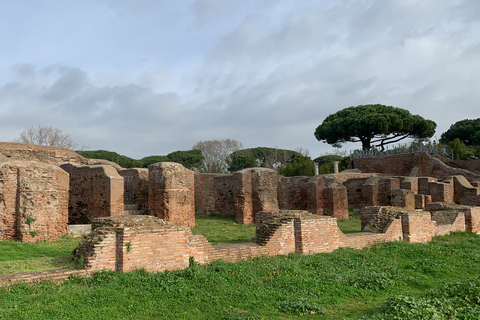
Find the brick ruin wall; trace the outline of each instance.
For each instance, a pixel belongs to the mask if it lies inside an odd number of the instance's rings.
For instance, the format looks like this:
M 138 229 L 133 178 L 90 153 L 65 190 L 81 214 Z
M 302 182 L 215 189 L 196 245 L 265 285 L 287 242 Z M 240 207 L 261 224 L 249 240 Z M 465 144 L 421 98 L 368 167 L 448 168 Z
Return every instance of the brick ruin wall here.
M 453 167 L 462 169 L 467 170 L 476 174 L 480 175 L 480 159 L 472 159 L 468 160 L 460 160 L 448 162 L 447 164 Z
M 0 240 L 14 239 L 26 242 L 34 242 L 40 240 L 48 240 L 57 239 L 67 232 L 69 179 L 66 172 L 54 165 L 27 161 L 8 161 L 0 164 Z
M 412 172 L 416 172 L 415 176 L 433 177 L 439 179 L 444 179 L 450 176 L 461 175 L 471 182 L 476 181 L 480 181 L 480 174 L 463 169 L 449 166 L 440 160 L 424 152 L 414 153 L 393 155 L 358 159 L 354 159 L 350 161 L 349 167 L 358 169 L 365 173 L 374 173 L 385 174 L 391 176 L 409 176 Z M 472 167 L 475 171 L 478 165 L 477 162 L 472 162 Z M 463 166 L 467 166 L 465 163 Z
M 161 162 L 149 166 L 149 214 L 169 222 L 189 227 L 195 227 L 195 207 L 194 186 L 195 175 L 193 171 L 187 169 L 182 165 L 178 163 L 168 162 Z
M 122 169 L 118 170 L 118 174 L 124 179 L 124 203 L 137 204 L 140 209 L 148 213 L 148 197 L 149 183 L 148 176 L 149 178 L 149 173 L 148 169 L 142 168 L 133 168 L 129 169 Z
M 57 147 L 35 145 L 31 144 L 0 142 L 0 153 L 10 160 L 38 161 L 39 162 L 59 165 L 63 163 L 71 162 L 81 164 L 87 164 L 88 160 L 70 149 Z
M 256 242 L 215 245 L 211 245 L 202 235 L 193 235 L 189 227 L 172 224 L 151 216 L 130 216 L 94 219 L 95 230 L 82 241 L 76 251 L 76 258 L 83 259 L 88 273 L 103 270 L 113 270 L 127 272 L 139 268 L 144 268 L 149 271 L 159 271 L 180 269 L 188 267 L 191 258 L 200 263 L 208 263 L 221 259 L 231 262 L 262 256 L 268 256 L 298 252 L 309 254 L 334 251 L 341 247 L 363 248 L 379 242 L 401 240 L 424 243 L 430 241 L 433 236 L 454 231 L 468 230 L 479 233 L 480 219 L 480 208 L 474 207 L 456 206 L 453 210 L 449 204 L 441 204 L 456 212 L 456 217 L 448 210 L 448 215 L 436 212 L 436 221 L 432 220 L 430 212 L 392 209 L 383 207 L 376 207 L 377 212 L 382 210 L 396 213 L 388 218 L 389 222 L 381 232 L 370 233 L 366 232 L 345 235 L 339 229 L 334 217 L 313 215 L 306 211 L 279 211 L 258 212 L 256 224 Z
M 235 216 L 238 223 L 254 223 L 256 212 L 282 209 L 287 210 L 307 210 L 312 213 L 329 215 L 341 219 L 348 219 L 348 211 L 347 188 L 332 175 L 326 175 L 311 177 L 280 177 L 277 171 L 265 168 L 252 168 L 239 171 L 232 174 L 217 175 L 195 174 L 195 194 L 196 214 L 207 214 L 214 213 Z
M 75 164 L 64 164 L 60 167 L 70 174 L 70 179 L 69 202 L 68 208 L 69 212 L 69 224 L 80 224 L 89 223 L 93 218 L 100 217 L 109 217 L 123 215 L 124 211 L 124 180 L 112 166 L 86 166 Z

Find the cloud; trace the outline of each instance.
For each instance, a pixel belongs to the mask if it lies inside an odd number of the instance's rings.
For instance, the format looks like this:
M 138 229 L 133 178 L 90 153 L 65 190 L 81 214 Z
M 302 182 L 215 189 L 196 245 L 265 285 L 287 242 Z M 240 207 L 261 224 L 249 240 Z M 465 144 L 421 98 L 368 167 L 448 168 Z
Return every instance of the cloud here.
M 332 147 L 316 141 L 312 133 L 326 116 L 348 106 L 372 103 L 380 103 L 403 108 L 439 123 L 437 137 L 457 120 L 478 117 L 479 94 L 476 85 L 480 79 L 478 70 L 480 45 L 478 19 L 473 13 L 480 9 L 476 1 L 427 0 L 423 1 L 344 0 L 340 1 L 253 1 L 202 0 L 179 2 L 144 0 L 136 2 L 107 0 L 95 5 L 93 15 L 87 14 L 89 6 L 79 7 L 77 20 L 93 21 L 91 27 L 72 41 L 70 31 L 55 29 L 55 38 L 41 36 L 51 30 L 39 24 L 38 37 L 33 43 L 48 43 L 41 57 L 23 54 L 9 72 L 3 72 L 0 84 L 0 132 L 5 140 L 13 140 L 24 128 L 34 125 L 54 125 L 69 133 L 74 139 L 95 149 L 106 149 L 136 157 L 189 149 L 199 140 L 232 138 L 241 141 L 245 147 L 267 146 L 294 149 L 300 146 L 309 147 L 315 157 Z M 68 9 L 45 8 L 39 21 L 46 21 L 49 9 L 66 15 L 55 24 L 61 26 L 68 20 Z M 16 60 L 10 54 L 4 61 Z M 12 66 L 3 64 L 2 70 Z

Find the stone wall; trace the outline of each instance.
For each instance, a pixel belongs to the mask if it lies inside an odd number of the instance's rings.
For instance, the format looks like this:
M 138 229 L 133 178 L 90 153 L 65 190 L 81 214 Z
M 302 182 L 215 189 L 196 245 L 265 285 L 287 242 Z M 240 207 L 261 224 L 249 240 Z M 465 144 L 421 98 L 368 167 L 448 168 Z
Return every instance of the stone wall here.
M 185 168 L 184 166 L 178 163 L 168 162 L 161 162 L 149 166 L 149 214 L 169 222 L 190 227 L 195 227 L 195 209 L 194 186 L 194 172 Z
M 235 182 L 232 174 L 219 174 L 214 179 L 214 196 L 215 202 L 214 207 L 215 213 L 222 215 L 231 216 L 235 216 L 236 212 L 235 207 L 235 203 L 234 188 Z
M 307 183 L 308 211 L 314 214 L 332 216 L 341 220 L 348 219 L 348 206 L 347 191 L 346 187 L 335 178 L 334 175 L 319 175 L 310 178 Z
M 236 220 L 239 223 L 249 224 L 255 222 L 256 213 L 262 211 L 269 211 L 278 210 L 277 188 L 279 173 L 275 170 L 264 168 L 250 168 L 233 173 L 234 187 L 234 204 Z
M 310 177 L 301 176 L 293 177 L 289 177 L 279 176 L 277 190 L 278 194 L 278 204 L 280 209 L 289 210 L 307 210 L 308 206 L 308 201 L 307 183 Z
M 87 164 L 88 160 L 83 157 L 72 150 L 65 148 L 18 143 L 0 142 L 0 153 L 11 160 L 18 160 L 35 161 L 59 165 L 63 163 L 70 162 L 82 164 Z
M 214 179 L 218 174 L 200 173 L 196 173 L 194 178 L 195 192 L 195 214 L 200 215 L 208 215 L 215 212 L 215 196 Z
M 455 175 L 461 175 L 470 181 L 480 181 L 480 175 L 466 170 L 449 166 L 440 160 L 424 152 L 414 153 L 376 157 L 357 159 L 352 160 L 350 164 L 353 168 L 357 168 L 366 173 L 376 173 L 385 174 L 393 176 L 409 176 L 413 168 L 417 167 L 418 169 L 416 176 L 423 176 L 434 177 L 440 179 Z
M 68 196 L 69 182 L 68 173 L 56 166 L 49 164 L 26 161 L 8 161 L 0 164 L 0 240 L 13 239 L 28 242 L 57 239 L 66 233 L 68 216 Z
M 452 167 L 464 169 L 477 174 L 480 175 L 480 159 L 473 159 L 469 160 L 459 160 L 446 163 Z
M 64 164 L 60 167 L 70 174 L 70 183 L 68 215 L 70 224 L 82 224 L 90 222 L 92 218 L 101 217 L 107 217 L 123 215 L 124 211 L 124 180 L 112 166 L 86 166 L 75 164 Z
M 151 216 L 128 216 L 108 218 L 99 218 L 94 220 L 95 230 L 82 241 L 76 251 L 76 259 L 84 259 L 87 272 L 99 271 L 104 269 L 127 272 L 139 268 L 144 268 L 149 271 L 160 271 L 187 268 L 192 257 L 198 263 L 208 263 L 221 259 L 231 262 L 262 256 L 268 256 L 298 252 L 308 254 L 333 251 L 340 247 L 361 248 L 385 241 L 395 241 L 403 239 L 410 242 L 429 242 L 434 235 L 474 228 L 478 234 L 480 223 L 480 208 L 473 208 L 458 206 L 452 209 L 448 204 L 438 204 L 437 208 L 447 208 L 458 211 L 456 215 L 451 213 L 443 217 L 441 212 L 436 213 L 437 221 L 432 220 L 429 212 L 392 209 L 380 207 L 374 210 L 394 213 L 385 220 L 382 232 L 370 233 L 365 232 L 345 235 L 339 230 L 335 218 L 315 215 L 305 211 L 286 211 L 258 212 L 256 223 L 256 243 L 244 243 L 212 245 L 201 235 L 193 235 L 188 227 L 172 224 Z M 466 211 L 469 218 L 462 221 L 462 217 L 467 217 Z M 436 223 L 441 219 L 440 228 Z
M 148 169 L 140 168 L 133 168 L 129 169 L 124 169 L 118 170 L 119 175 L 123 177 L 124 181 L 124 202 L 126 203 L 137 204 L 140 209 L 148 213 L 148 191 L 149 187 L 148 182 L 148 178 L 149 174 Z

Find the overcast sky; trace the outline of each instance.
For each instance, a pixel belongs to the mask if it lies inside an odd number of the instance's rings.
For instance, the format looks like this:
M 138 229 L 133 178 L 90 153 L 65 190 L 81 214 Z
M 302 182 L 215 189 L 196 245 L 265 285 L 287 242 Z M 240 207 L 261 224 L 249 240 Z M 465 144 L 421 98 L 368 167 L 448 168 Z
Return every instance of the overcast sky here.
M 437 123 L 436 138 L 457 120 L 480 118 L 480 1 L 476 0 L 313 0 L 59 0 L 0 0 L 0 141 L 12 141 L 27 127 L 40 125 L 57 127 L 91 150 L 105 149 L 136 158 L 152 155 L 164 155 L 177 150 L 189 150 L 198 140 L 237 139 L 247 148 L 263 146 L 294 150 L 299 147 L 309 148 L 312 159 L 335 148 L 316 140 L 313 133 L 326 116 L 346 107 L 363 104 L 378 103 L 403 108 Z M 348 150 L 361 145 L 348 144 L 343 149 Z

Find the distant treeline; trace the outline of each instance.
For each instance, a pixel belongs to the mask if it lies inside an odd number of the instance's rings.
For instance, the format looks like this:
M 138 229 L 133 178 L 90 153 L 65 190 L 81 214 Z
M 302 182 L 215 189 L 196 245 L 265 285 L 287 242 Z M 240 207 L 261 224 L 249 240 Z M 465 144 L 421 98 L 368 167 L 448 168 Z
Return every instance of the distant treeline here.
M 340 171 L 347 168 L 349 158 L 336 155 L 327 155 L 318 157 L 313 160 L 309 157 L 301 154 L 295 151 L 275 148 L 258 147 L 256 148 L 242 149 L 231 153 L 228 162 L 229 166 L 228 171 L 233 172 L 252 167 L 263 167 L 275 169 L 282 175 L 287 176 L 314 176 L 314 162 L 319 163 L 319 173 L 324 174 L 333 173 L 333 161 L 340 161 Z M 160 162 L 176 162 L 182 164 L 188 169 L 197 168 L 202 172 L 208 172 L 203 170 L 205 158 L 200 150 L 175 151 L 165 156 L 161 155 L 149 156 L 138 160 L 110 151 L 103 150 L 89 151 L 76 151 L 85 158 L 98 159 L 102 159 L 114 162 L 124 168 L 147 168 L 149 165 Z
M 176 162 L 181 164 L 190 169 L 193 167 L 201 167 L 204 158 L 200 150 L 177 151 L 170 153 L 166 156 L 160 155 L 148 156 L 138 160 L 111 151 L 103 150 L 96 150 L 94 151 L 78 151 L 76 152 L 86 158 L 95 159 L 102 159 L 114 162 L 124 168 L 147 168 L 149 165 L 160 162 Z

